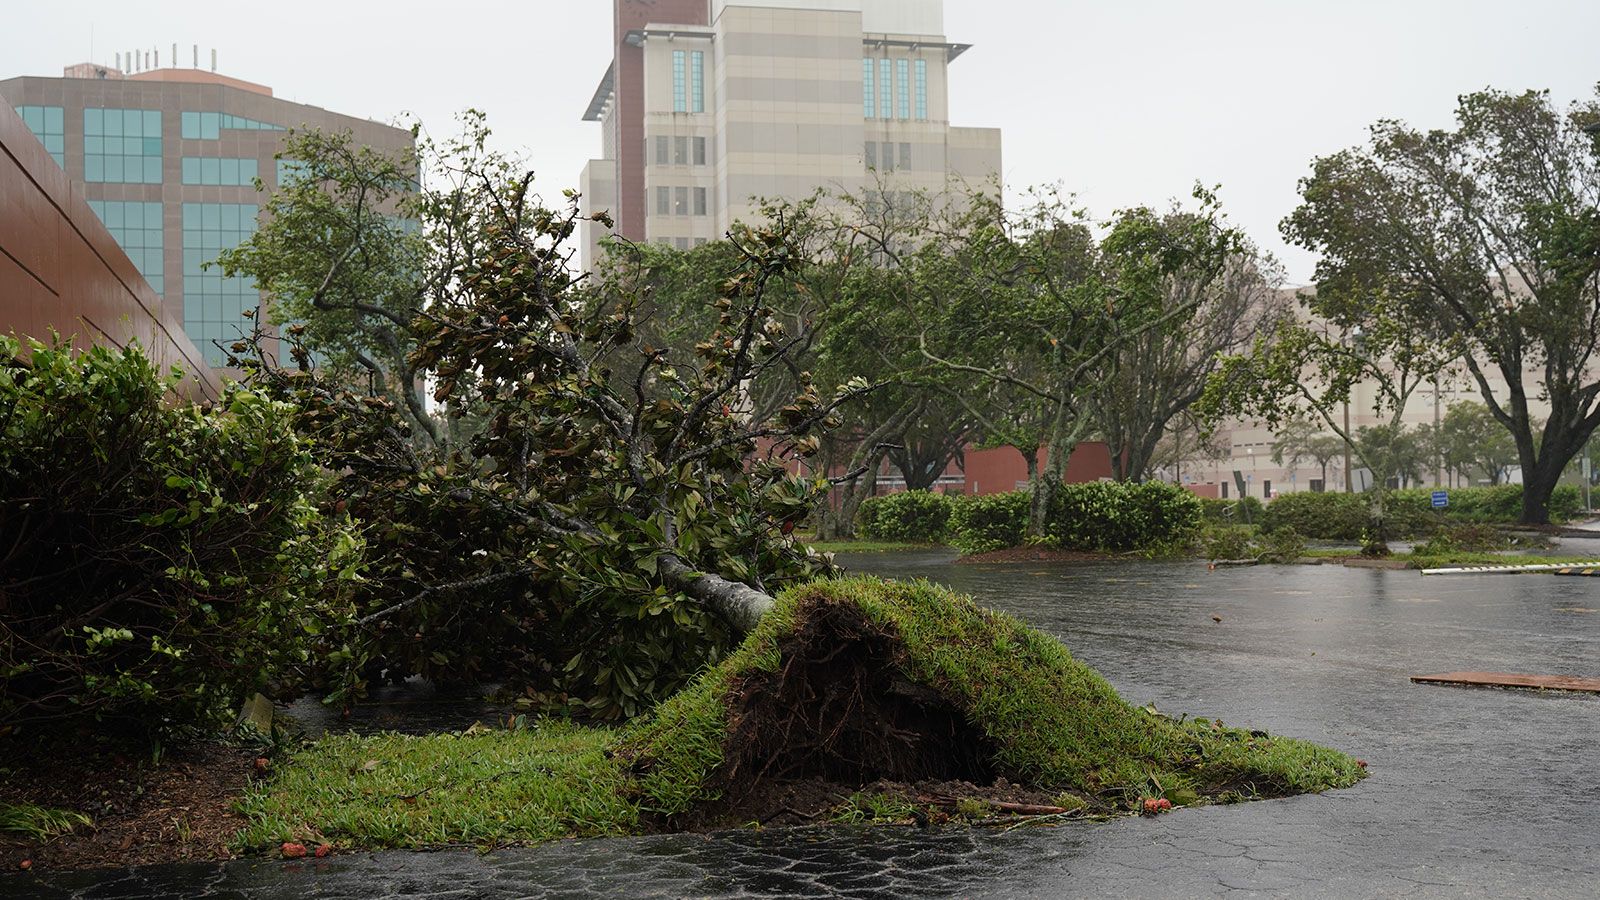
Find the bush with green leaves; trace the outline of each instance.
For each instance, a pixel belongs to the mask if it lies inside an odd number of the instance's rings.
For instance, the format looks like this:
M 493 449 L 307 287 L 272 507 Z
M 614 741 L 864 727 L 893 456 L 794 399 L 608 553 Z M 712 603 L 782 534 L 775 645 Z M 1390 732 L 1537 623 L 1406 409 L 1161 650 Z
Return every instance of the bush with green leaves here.
M 1468 523 L 1441 527 L 1427 542 L 1417 545 L 1413 551 L 1416 556 L 1442 556 L 1460 552 L 1482 552 L 1509 549 L 1513 543 L 1506 534 L 1493 526 L 1479 523 Z
M 954 505 L 949 520 L 950 543 L 966 554 L 981 553 L 1021 545 L 1027 533 L 1030 497 L 1028 493 L 1019 491 L 966 497 Z
M 1253 540 L 1257 530 L 1252 526 L 1209 523 L 1203 526 L 1199 538 L 1200 551 L 1205 558 L 1212 560 L 1235 560 L 1254 557 Z
M 1448 505 L 1442 509 L 1432 507 L 1433 488 L 1414 488 L 1389 491 L 1385 501 L 1385 524 L 1391 538 L 1424 539 L 1445 525 L 1462 523 L 1511 524 L 1520 518 L 1522 485 L 1447 489 Z M 1290 527 L 1308 537 L 1328 540 L 1361 541 L 1371 511 L 1369 494 L 1297 492 L 1281 496 L 1268 505 L 1261 521 L 1265 532 Z M 1560 485 L 1553 492 L 1549 507 L 1552 522 L 1570 521 L 1582 508 L 1580 489 L 1570 485 Z
M 1431 496 L 1435 488 L 1413 488 L 1390 492 L 1390 501 L 1394 506 L 1406 508 L 1416 514 L 1428 515 L 1454 522 L 1472 523 L 1511 524 L 1519 520 L 1522 510 L 1523 485 L 1504 485 L 1447 489 L 1448 505 L 1442 510 L 1432 509 Z M 1582 511 L 1581 489 L 1573 485 L 1559 485 L 1553 490 L 1548 506 L 1551 523 L 1569 522 Z
M 1368 523 L 1370 503 L 1364 495 L 1337 492 L 1296 492 L 1280 496 L 1267 505 L 1261 521 L 1263 531 L 1269 532 L 1283 528 L 1290 528 L 1302 535 L 1325 540 L 1359 541 Z
M 1106 481 L 1064 485 L 1053 493 L 1053 502 L 1048 514 L 1048 537 L 1061 548 L 1109 552 L 1169 549 L 1187 545 L 1198 532 L 1202 518 L 1202 503 L 1193 493 L 1179 486 L 1159 481 L 1133 483 Z
M 1250 497 L 1237 499 L 1201 498 L 1203 517 L 1208 522 L 1232 525 L 1254 525 L 1262 523 L 1264 508 L 1259 498 Z
M 29 345 L 0 337 L 0 589 L 0 734 L 20 739 L 67 738 L 91 731 L 108 738 L 149 739 L 189 726 L 213 727 L 251 693 L 289 682 L 311 660 L 318 633 L 348 619 L 347 589 L 359 576 L 361 542 L 343 517 L 320 514 L 316 501 L 326 478 L 290 425 L 291 408 L 249 390 L 231 387 L 217 404 L 201 407 L 166 403 L 172 382 L 159 378 L 140 349 L 72 351 L 64 346 Z
M 899 492 L 870 498 L 862 502 L 858 516 L 862 536 L 872 539 L 925 543 L 935 543 L 945 539 L 952 510 L 959 500 L 946 494 L 920 490 Z

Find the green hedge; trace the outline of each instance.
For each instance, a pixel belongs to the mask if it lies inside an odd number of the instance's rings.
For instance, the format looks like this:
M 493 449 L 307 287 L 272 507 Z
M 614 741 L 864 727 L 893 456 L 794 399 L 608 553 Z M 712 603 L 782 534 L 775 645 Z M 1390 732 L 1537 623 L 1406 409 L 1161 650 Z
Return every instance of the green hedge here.
M 957 498 L 944 494 L 919 490 L 901 492 L 869 498 L 862 502 L 858 515 L 860 531 L 864 537 L 875 539 L 925 543 L 937 543 L 946 538 L 951 512 L 958 502 Z
M 1027 492 L 1008 492 L 994 494 L 965 497 L 954 505 L 949 521 L 950 543 L 965 553 L 981 553 L 1020 545 L 1026 537 L 1030 497 Z
M 314 501 L 325 478 L 289 425 L 289 407 L 235 386 L 211 409 L 167 404 L 164 384 L 138 349 L 85 351 L 31 345 L 31 361 L 22 363 L 18 342 L 0 336 L 0 527 L 0 547 L 10 548 L 0 576 L 0 733 L 24 740 L 83 735 L 145 739 L 188 726 L 215 726 L 252 693 L 291 678 L 310 659 L 317 633 L 348 619 L 347 591 L 359 564 L 360 541 L 345 517 L 323 517 Z
M 1120 552 L 1163 548 L 1187 543 L 1197 534 L 1202 518 L 1202 505 L 1198 497 L 1181 487 L 1165 482 L 1152 481 L 1143 483 L 1099 482 L 1063 485 L 1055 494 L 1048 516 L 1048 537 L 1061 548 L 1095 551 Z
M 1507 485 L 1448 489 L 1449 504 L 1443 512 L 1448 521 L 1463 523 L 1512 524 L 1521 518 L 1523 485 Z M 1583 509 L 1581 489 L 1573 485 L 1557 485 L 1548 503 L 1551 523 L 1562 523 L 1575 518 Z M 1393 504 L 1433 514 L 1431 499 L 1432 488 L 1414 488 L 1391 492 L 1390 497 Z
M 1445 523 L 1513 524 L 1520 518 L 1522 485 L 1448 489 L 1449 504 L 1442 512 L 1431 508 L 1432 487 L 1390 491 L 1387 498 L 1385 513 L 1391 537 L 1399 539 L 1425 539 Z M 1369 519 L 1370 498 L 1367 494 L 1297 492 L 1281 496 L 1268 504 L 1260 523 L 1266 532 L 1288 527 L 1308 537 L 1329 540 L 1360 541 Z M 1550 511 L 1552 522 L 1566 521 L 1577 515 L 1582 505 L 1580 489 L 1570 485 L 1559 485 L 1551 496 Z
M 1206 522 L 1228 525 L 1249 525 L 1258 524 L 1262 521 L 1264 509 L 1262 502 L 1253 496 L 1240 499 L 1227 499 L 1201 498 L 1203 515 Z
M 1045 542 L 1061 548 L 1105 552 L 1120 552 L 1169 548 L 1189 543 L 1198 533 L 1203 516 L 1201 500 L 1183 488 L 1163 482 L 1130 483 L 1098 482 L 1062 485 L 1047 513 Z M 1030 497 L 1025 491 L 964 498 L 956 503 L 950 517 L 950 543 L 967 553 L 979 553 L 1022 544 L 1026 538 Z

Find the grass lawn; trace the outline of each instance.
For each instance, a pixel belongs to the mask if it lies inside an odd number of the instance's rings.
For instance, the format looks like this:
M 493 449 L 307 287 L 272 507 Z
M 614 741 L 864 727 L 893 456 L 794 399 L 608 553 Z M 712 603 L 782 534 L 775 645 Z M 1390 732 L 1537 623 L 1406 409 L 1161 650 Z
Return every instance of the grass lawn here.
M 534 843 L 572 835 L 601 835 L 770 821 L 766 810 L 789 802 L 774 794 L 778 786 L 820 781 L 839 789 L 829 817 L 848 820 L 911 807 L 893 796 L 893 785 L 970 782 L 981 787 L 1001 776 L 1083 814 L 1127 813 L 1164 798 L 1173 806 L 1257 799 L 1349 786 L 1365 774 L 1350 756 L 1306 742 L 1196 719 L 1180 720 L 1123 701 L 1106 681 L 1051 637 L 931 583 L 852 578 L 817 582 L 790 590 L 738 649 L 654 712 L 616 730 L 548 721 L 517 730 L 474 729 L 454 735 L 330 736 L 279 761 L 275 777 L 253 786 L 240 806 L 250 821 L 236 842 L 240 849 L 264 849 L 289 841 L 361 848 Z M 870 784 L 891 784 L 889 798 L 858 793 Z

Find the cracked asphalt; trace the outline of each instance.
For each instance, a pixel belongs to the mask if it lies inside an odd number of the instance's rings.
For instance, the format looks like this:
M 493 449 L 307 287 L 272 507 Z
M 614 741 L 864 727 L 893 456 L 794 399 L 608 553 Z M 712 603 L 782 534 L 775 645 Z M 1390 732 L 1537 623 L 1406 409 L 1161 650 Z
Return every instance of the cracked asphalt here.
M 1159 817 L 1012 830 L 810 829 L 574 841 L 508 851 L 353 854 L 309 862 L 257 860 L 0 878 L 0 897 L 476 898 L 563 897 L 1075 896 L 1595 897 L 1600 884 L 1600 697 L 1413 685 L 1408 675 L 1461 669 L 1600 675 L 1600 579 L 1542 576 L 1421 577 L 1413 572 L 1317 567 L 1263 567 L 1207 572 L 1199 562 L 951 566 L 949 554 L 919 553 L 849 558 L 861 570 L 942 581 L 1057 635 L 1134 702 L 1319 741 L 1369 761 L 1371 777 L 1350 790 L 1249 804 L 1182 810 Z

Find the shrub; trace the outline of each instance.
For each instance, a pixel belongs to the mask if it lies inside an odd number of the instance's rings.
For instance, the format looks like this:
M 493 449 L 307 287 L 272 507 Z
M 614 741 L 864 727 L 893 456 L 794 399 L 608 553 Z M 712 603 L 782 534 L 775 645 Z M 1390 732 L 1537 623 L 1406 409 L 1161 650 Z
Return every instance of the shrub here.
M 1263 505 L 1259 499 L 1251 497 L 1230 500 L 1210 498 L 1201 498 L 1202 510 L 1205 521 L 1223 524 L 1240 525 L 1248 525 L 1259 524 L 1263 517 Z
M 1203 509 L 1198 497 L 1181 487 L 1164 482 L 1153 481 L 1141 483 L 1099 482 L 1063 485 L 1055 494 L 1048 516 L 1048 536 L 1060 546 L 1073 549 L 1118 552 L 1155 549 L 1185 544 L 1198 532 Z
M 1201 551 L 1206 558 L 1212 560 L 1225 559 L 1231 560 L 1242 559 L 1254 556 L 1252 538 L 1256 530 L 1250 526 L 1238 525 L 1218 525 L 1208 524 L 1203 527 L 1200 537 Z
M 923 543 L 935 543 L 945 539 L 952 509 L 958 501 L 948 495 L 921 490 L 900 492 L 869 498 L 862 502 L 858 515 L 861 532 L 867 538 Z
M 1020 491 L 968 497 L 954 503 L 949 520 L 950 543 L 965 553 L 979 553 L 1021 545 L 1027 532 L 1030 495 Z
M 247 695 L 293 675 L 308 660 L 315 635 L 346 615 L 338 586 L 355 579 L 360 543 L 343 518 L 323 517 L 313 501 L 323 477 L 288 424 L 289 408 L 235 386 L 214 409 L 164 405 L 165 386 L 137 347 L 117 352 L 98 347 L 79 355 L 64 348 L 33 344 L 31 364 L 21 363 L 16 340 L 0 338 L 0 545 L 6 552 L 0 583 L 0 734 L 67 737 L 92 727 L 108 737 L 157 737 L 180 727 L 217 725 Z
M 1448 489 L 1449 505 L 1441 511 L 1431 506 L 1432 488 L 1413 488 L 1390 491 L 1385 499 L 1386 526 L 1391 538 L 1408 539 L 1428 537 L 1445 523 L 1515 523 L 1521 516 L 1522 485 L 1495 486 Z M 1271 531 L 1281 527 L 1292 527 L 1302 534 L 1319 539 L 1360 541 L 1369 515 L 1370 496 L 1365 494 L 1297 492 L 1280 497 L 1267 506 L 1262 522 L 1264 530 Z M 1578 514 L 1582 505 L 1580 489 L 1570 485 L 1559 485 L 1553 493 L 1549 507 L 1552 522 L 1566 521 Z
M 1306 553 L 1306 543 L 1305 538 L 1292 528 L 1284 527 L 1270 533 L 1264 533 L 1259 536 L 1256 542 L 1254 555 L 1264 562 L 1285 563 L 1295 562 Z
M 1442 527 L 1426 542 L 1415 547 L 1414 555 L 1432 556 L 1445 555 L 1457 552 L 1481 552 L 1505 549 L 1511 547 L 1511 541 L 1502 532 L 1490 525 L 1473 523 Z
M 1265 507 L 1262 520 L 1262 531 L 1270 532 L 1289 527 L 1301 535 L 1320 539 L 1350 541 L 1360 540 L 1369 520 L 1369 503 L 1364 494 L 1297 492 L 1278 497 Z

